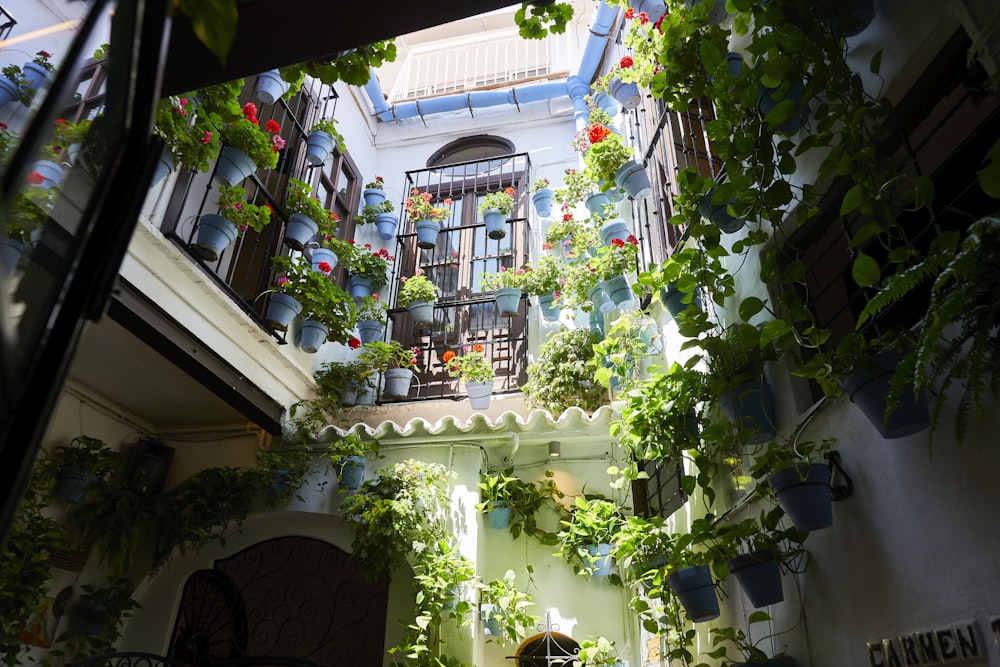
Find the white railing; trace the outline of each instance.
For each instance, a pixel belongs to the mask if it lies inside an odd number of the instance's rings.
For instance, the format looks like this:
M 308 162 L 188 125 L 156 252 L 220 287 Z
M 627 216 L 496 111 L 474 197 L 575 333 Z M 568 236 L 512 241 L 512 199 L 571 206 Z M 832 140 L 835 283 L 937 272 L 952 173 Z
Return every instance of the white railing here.
M 545 77 L 567 71 L 570 60 L 571 42 L 567 35 L 555 35 L 542 40 L 524 40 L 515 34 L 461 45 L 456 44 L 424 51 L 415 50 L 407 59 L 390 94 L 390 103 L 462 92 L 485 87 L 500 87 L 523 81 Z

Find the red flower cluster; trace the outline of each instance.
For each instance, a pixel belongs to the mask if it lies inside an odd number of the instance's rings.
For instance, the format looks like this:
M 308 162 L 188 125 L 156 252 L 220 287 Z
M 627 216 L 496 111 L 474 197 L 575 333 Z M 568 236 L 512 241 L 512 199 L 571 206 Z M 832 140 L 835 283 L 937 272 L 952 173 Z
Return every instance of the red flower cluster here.
M 270 119 L 266 122 L 265 127 L 266 131 L 273 133 L 278 133 L 281 129 L 279 124 L 273 119 Z
M 649 17 L 647 13 L 643 12 L 639 13 L 638 18 L 640 22 L 640 24 L 644 25 L 649 22 Z
M 259 124 L 259 121 L 257 117 L 257 107 L 251 102 L 249 102 L 242 107 L 242 112 L 246 119 L 255 124 Z
M 622 239 L 618 238 L 613 238 L 610 244 L 614 247 L 620 247 L 618 248 L 624 247 L 625 243 Z
M 443 353 L 442 358 L 443 363 L 447 363 L 454 359 L 456 355 L 454 351 L 448 350 Z
M 357 349 L 361 344 L 361 340 L 356 337 L 351 337 L 348 341 L 348 346 L 352 349 Z
M 595 123 L 588 129 L 588 137 L 591 144 L 596 144 L 602 141 L 611 134 L 611 130 L 605 126 L 597 123 Z
M 634 19 L 636 15 L 634 9 L 630 7 L 625 11 L 624 16 L 624 18 L 629 19 Z
M 322 261 L 324 262 L 319 262 L 317 266 L 321 273 L 330 273 L 333 268 L 328 262 Z
M 31 185 L 39 185 L 43 183 L 44 177 L 40 173 L 36 172 L 30 172 L 27 177 L 28 183 Z
M 634 235 L 630 234 L 626 239 L 626 242 L 632 245 L 638 245 L 638 240 Z
M 624 56 L 620 61 L 619 65 L 623 69 L 631 68 L 634 63 L 633 59 L 629 56 Z

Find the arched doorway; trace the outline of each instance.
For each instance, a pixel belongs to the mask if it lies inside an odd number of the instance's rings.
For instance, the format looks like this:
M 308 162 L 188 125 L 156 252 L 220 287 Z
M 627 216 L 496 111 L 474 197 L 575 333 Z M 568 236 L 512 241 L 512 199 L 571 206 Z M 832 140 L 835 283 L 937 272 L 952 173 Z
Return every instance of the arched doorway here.
M 301 659 L 332 667 L 379 667 L 383 664 L 388 581 L 385 575 L 369 579 L 350 554 L 327 542 L 308 537 L 290 536 L 263 541 L 214 563 L 213 569 L 193 573 L 186 582 L 170 645 L 170 658 L 183 659 L 195 665 L 216 663 L 236 658 L 262 656 Z

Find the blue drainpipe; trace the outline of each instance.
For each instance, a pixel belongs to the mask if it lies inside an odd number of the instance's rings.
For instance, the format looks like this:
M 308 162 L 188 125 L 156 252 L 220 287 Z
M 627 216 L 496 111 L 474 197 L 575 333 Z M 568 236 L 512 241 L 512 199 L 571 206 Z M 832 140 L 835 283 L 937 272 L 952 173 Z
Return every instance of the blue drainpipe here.
M 581 59 L 579 74 L 560 81 L 543 82 L 503 91 L 476 91 L 432 98 L 390 106 L 385 100 L 381 86 L 373 72 L 364 88 L 372 104 L 376 115 L 381 121 L 386 122 L 466 109 L 472 112 L 477 109 L 509 104 L 514 105 L 557 98 L 568 94 L 573 101 L 575 114 L 578 119 L 587 112 L 582 97 L 589 92 L 589 83 L 594 77 L 611 37 L 617 10 L 609 6 L 602 0 L 597 8 L 589 37 Z

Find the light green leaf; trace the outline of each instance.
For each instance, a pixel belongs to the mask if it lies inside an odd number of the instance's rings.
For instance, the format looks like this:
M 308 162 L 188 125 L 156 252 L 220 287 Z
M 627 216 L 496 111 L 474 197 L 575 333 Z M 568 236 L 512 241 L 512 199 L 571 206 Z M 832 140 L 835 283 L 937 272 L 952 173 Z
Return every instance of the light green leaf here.
M 858 286 L 865 287 L 876 285 L 880 280 L 881 275 L 878 263 L 871 257 L 860 251 L 854 262 L 852 269 L 852 276 Z

